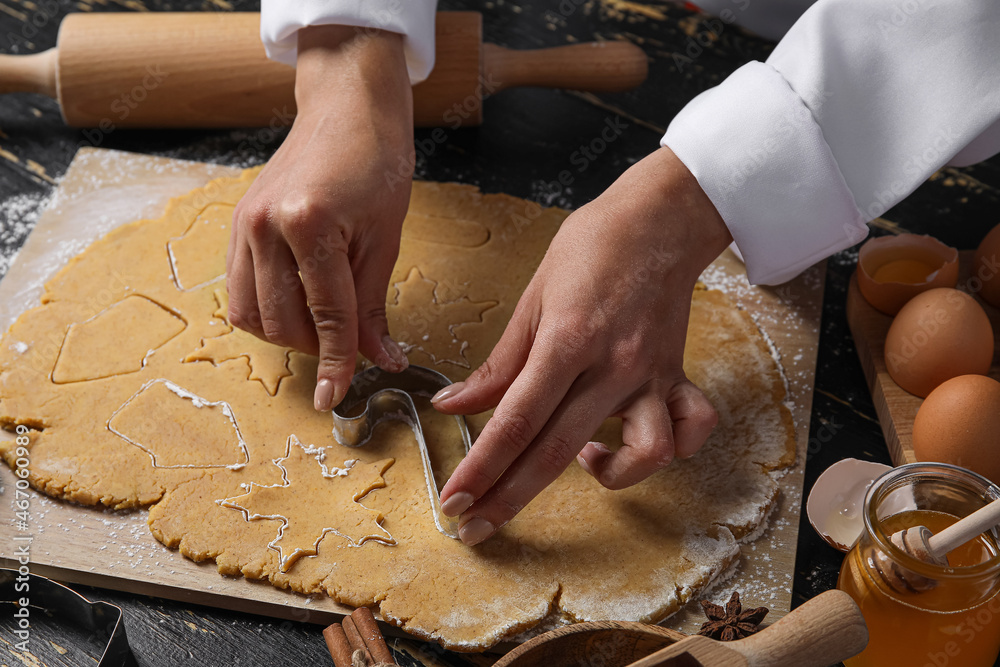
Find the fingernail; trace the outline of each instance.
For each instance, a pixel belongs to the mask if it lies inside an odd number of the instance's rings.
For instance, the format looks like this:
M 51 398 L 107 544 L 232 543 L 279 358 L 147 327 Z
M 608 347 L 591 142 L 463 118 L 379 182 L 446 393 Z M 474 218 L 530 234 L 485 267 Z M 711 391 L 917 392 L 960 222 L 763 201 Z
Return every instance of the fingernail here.
M 481 543 L 493 534 L 495 530 L 494 526 L 485 519 L 477 517 L 470 520 L 459 529 L 459 534 L 460 538 L 465 545 L 472 546 Z
M 322 412 L 331 410 L 333 406 L 334 390 L 334 386 L 331 380 L 325 378 L 318 381 L 314 396 L 314 404 L 315 410 Z
M 583 470 L 592 476 L 593 476 L 593 472 L 590 466 L 581 454 L 576 457 L 578 463 Z
M 465 389 L 465 382 L 460 381 L 452 384 L 440 390 L 431 399 L 431 403 L 435 403 L 453 397 Z
M 391 360 L 395 364 L 395 368 L 399 371 L 404 370 L 409 364 L 408 360 L 400 345 L 389 336 L 387 335 L 382 338 L 383 349 L 386 354 Z
M 611 451 L 604 442 L 594 441 L 589 443 L 588 443 L 601 454 L 610 454 Z
M 474 497 L 469 492 L 456 492 L 443 501 L 441 505 L 441 509 L 444 514 L 451 517 L 458 516 L 467 510 L 471 506 L 474 501 Z

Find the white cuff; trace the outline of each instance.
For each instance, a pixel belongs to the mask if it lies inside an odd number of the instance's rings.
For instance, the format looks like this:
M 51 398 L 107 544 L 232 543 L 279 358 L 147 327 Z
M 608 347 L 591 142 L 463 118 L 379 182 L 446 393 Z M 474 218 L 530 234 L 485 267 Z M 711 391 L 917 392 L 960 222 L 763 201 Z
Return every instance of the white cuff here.
M 660 143 L 669 147 L 690 170 L 724 219 L 746 264 L 748 278 L 752 283 L 775 284 L 787 281 L 816 262 L 861 241 L 868 234 L 866 223 L 811 112 L 780 74 L 768 64 L 753 61 L 734 72 L 722 84 L 695 97 L 672 121 Z
M 261 0 L 261 38 L 269 58 L 293 66 L 297 59 L 297 32 L 304 27 L 319 25 L 343 25 L 384 30 L 399 33 L 405 36 L 404 51 L 411 83 L 415 84 L 426 79 L 434 65 L 436 0 Z

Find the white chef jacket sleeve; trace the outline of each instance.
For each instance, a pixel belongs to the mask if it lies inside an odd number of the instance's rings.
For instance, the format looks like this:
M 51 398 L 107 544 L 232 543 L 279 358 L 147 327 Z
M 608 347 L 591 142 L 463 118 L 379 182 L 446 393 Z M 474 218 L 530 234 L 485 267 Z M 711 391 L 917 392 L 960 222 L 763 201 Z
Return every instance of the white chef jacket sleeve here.
M 434 65 L 436 0 L 261 0 L 261 38 L 269 58 L 294 66 L 297 58 L 297 32 L 303 27 L 319 25 L 344 25 L 385 30 L 404 35 L 404 51 L 411 83 L 418 83 L 428 76 Z
M 697 96 L 674 118 L 662 140 L 693 173 L 729 227 L 753 283 L 775 284 L 789 279 L 817 261 L 856 243 L 867 235 L 866 224 L 909 194 L 941 166 L 984 159 L 1000 150 L 1000 24 L 1000 2 L 992 0 L 819 0 L 795 23 L 765 62 L 751 62 L 736 71 L 721 84 Z

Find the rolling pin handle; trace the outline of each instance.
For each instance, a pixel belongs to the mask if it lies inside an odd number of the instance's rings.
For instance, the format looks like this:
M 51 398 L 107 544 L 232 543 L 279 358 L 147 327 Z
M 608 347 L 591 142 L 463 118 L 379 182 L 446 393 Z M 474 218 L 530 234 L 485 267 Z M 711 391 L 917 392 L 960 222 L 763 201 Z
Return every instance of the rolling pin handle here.
M 644 51 L 633 43 L 622 41 L 603 41 L 533 50 L 513 50 L 491 44 L 483 44 L 483 78 L 484 92 L 491 93 L 511 87 L 545 87 L 577 90 L 591 92 L 618 92 L 634 88 L 644 81 L 648 72 L 648 60 Z
M 830 590 L 808 601 L 785 617 L 758 633 L 728 645 L 745 656 L 749 667 L 815 667 L 835 664 L 861 652 L 868 643 L 868 630 L 860 610 L 852 598 L 841 590 Z
M 43 52 L 24 56 L 0 55 L 0 94 L 20 92 L 38 93 L 53 98 L 57 98 L 56 73 L 58 54 L 56 47 Z

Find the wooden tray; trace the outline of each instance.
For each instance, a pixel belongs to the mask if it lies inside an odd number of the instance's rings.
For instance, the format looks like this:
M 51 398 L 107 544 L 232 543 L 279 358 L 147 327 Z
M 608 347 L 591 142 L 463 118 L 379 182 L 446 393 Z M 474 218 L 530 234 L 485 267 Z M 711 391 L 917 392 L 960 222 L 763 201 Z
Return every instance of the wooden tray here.
M 0 566 L 15 566 L 13 535 L 33 534 L 30 570 L 55 579 L 295 620 L 329 624 L 351 610 L 322 595 L 310 597 L 276 589 L 269 584 L 219 576 L 214 562 L 194 563 L 156 541 L 146 526 L 147 511 L 116 512 L 72 505 L 31 491 L 28 533 L 17 533 L 11 521 L 0 522 Z M 780 493 L 766 529 L 748 546 L 732 577 L 713 594 L 727 599 L 730 590 L 741 589 L 746 604 L 770 606 L 769 622 L 776 620 L 789 611 L 814 379 L 825 265 L 814 267 L 794 281 L 772 290 L 748 286 L 739 261 L 728 251 L 707 270 L 704 277 L 709 286 L 723 289 L 753 316 L 773 344 L 789 382 L 789 400 L 796 426 L 799 461 L 778 478 Z M 159 217 L 168 200 L 217 177 L 236 174 L 238 169 L 99 149 L 81 149 L 63 179 L 49 208 L 45 211 L 0 286 L 0 330 L 5 330 L 21 312 L 38 304 L 44 282 L 69 259 L 112 228 L 137 219 Z M 699 605 L 694 601 L 665 623 L 670 627 L 687 632 L 695 631 L 705 619 Z M 9 508 L 14 500 L 14 474 L 0 463 L 0 503 Z
M 894 464 L 899 465 L 916 462 L 912 447 L 912 427 L 914 419 L 923 399 L 913 395 L 900 388 L 889 375 L 884 360 L 884 341 L 893 318 L 876 310 L 865 300 L 860 291 L 855 273 L 848 288 L 846 311 L 848 322 L 879 418 L 883 433 Z M 973 251 L 961 251 L 960 257 L 959 288 L 966 286 L 970 275 Z M 1000 331 L 1000 311 L 977 298 L 989 315 L 995 335 Z M 995 356 L 991 376 L 1000 380 L 1000 367 Z

